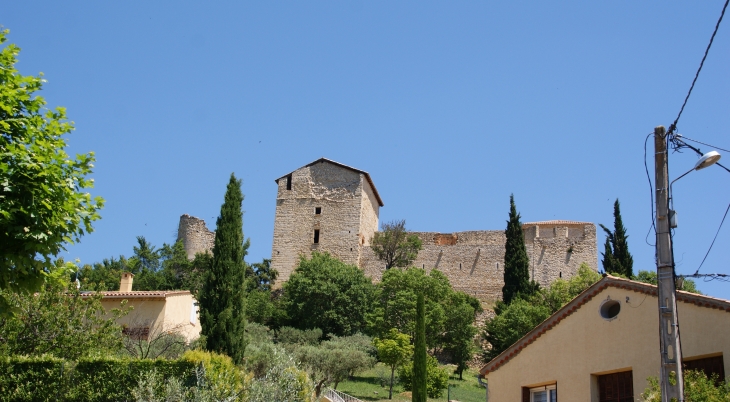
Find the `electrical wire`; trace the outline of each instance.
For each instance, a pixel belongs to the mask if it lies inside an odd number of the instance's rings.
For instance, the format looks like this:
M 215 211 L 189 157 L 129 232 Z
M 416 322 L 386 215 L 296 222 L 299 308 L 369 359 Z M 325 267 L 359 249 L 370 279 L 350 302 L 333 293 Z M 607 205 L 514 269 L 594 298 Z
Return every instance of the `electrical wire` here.
M 698 274 L 700 269 L 704 263 L 712 248 L 718 235 L 727 215 L 730 210 L 730 204 L 729 204 L 726 210 L 722 220 L 713 240 L 709 248 L 700 265 L 697 269 L 695 273 L 696 276 Z
M 694 87 L 708 54 L 727 8 L 730 0 L 726 0 L 721 13 L 714 30 L 710 40 L 695 76 L 681 108 L 676 119 L 670 126 L 667 132 L 668 137 L 672 135 L 676 129 L 678 121 L 681 116 Z
M 718 149 L 725 152 L 729 152 L 730 154 L 730 150 L 724 149 L 720 147 L 709 144 L 696 140 L 690 138 L 683 135 L 680 135 L 682 139 L 684 139 L 701 144 L 709 147 L 712 148 Z
M 652 228 L 656 234 L 655 218 L 653 192 L 653 185 L 649 174 L 647 162 L 647 144 L 649 137 L 654 133 L 649 133 L 645 139 L 644 148 L 644 162 L 645 170 L 649 184 L 650 190 L 650 199 L 651 217 L 652 221 L 647 234 L 645 238 L 645 242 L 650 246 L 654 247 L 654 244 L 649 243 L 648 238 L 651 233 Z

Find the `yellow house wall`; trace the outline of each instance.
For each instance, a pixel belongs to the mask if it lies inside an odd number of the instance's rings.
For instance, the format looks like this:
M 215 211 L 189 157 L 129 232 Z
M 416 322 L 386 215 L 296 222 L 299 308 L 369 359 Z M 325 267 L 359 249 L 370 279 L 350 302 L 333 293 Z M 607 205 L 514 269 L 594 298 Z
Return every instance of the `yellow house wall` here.
M 169 296 L 165 305 L 164 314 L 164 325 L 165 329 L 175 328 L 190 341 L 200 336 L 201 329 L 199 321 L 198 314 L 195 314 L 194 322 L 191 323 L 191 312 L 194 300 L 191 294 L 177 295 Z
M 132 307 L 132 312 L 118 319 L 118 323 L 132 328 L 137 327 L 150 327 L 151 335 L 155 331 L 161 331 L 173 329 L 182 334 L 189 342 L 200 336 L 201 330 L 198 313 L 195 314 L 194 322 L 191 324 L 191 311 L 193 307 L 193 297 L 190 293 L 180 295 L 171 295 L 163 300 L 146 300 L 138 298 L 129 298 L 127 305 Z M 120 307 L 121 299 L 102 299 L 102 305 L 106 311 Z
M 598 401 L 596 375 L 619 371 L 633 370 L 634 399 L 638 401 L 640 393 L 648 386 L 647 377 L 659 375 L 658 305 L 656 297 L 624 289 L 609 287 L 599 293 L 576 311 L 549 330 L 505 364 L 486 376 L 489 386 L 489 402 L 521 401 L 521 387 L 556 383 L 560 402 Z M 723 354 L 726 373 L 730 373 L 730 313 L 686 303 L 678 302 L 678 311 L 684 359 L 719 353 Z M 613 321 L 604 320 L 599 313 L 599 307 L 608 297 L 621 303 L 621 311 Z

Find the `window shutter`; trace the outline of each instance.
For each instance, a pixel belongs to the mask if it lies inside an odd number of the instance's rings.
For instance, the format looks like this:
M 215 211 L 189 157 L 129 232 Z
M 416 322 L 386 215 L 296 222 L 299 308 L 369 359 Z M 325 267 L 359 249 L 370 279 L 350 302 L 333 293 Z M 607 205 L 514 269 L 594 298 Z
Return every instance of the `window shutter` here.
M 522 402 L 530 402 L 530 389 L 526 387 L 522 387 Z

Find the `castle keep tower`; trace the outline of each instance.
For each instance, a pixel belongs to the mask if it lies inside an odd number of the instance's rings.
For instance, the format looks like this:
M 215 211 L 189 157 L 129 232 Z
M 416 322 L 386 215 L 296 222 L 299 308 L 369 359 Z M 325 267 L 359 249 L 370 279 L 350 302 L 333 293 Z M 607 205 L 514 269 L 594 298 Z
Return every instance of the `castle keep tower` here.
M 310 256 L 312 251 L 324 251 L 349 264 L 359 266 L 363 251 L 378 228 L 379 208 L 384 205 L 368 173 L 361 170 L 324 158 L 321 158 L 275 180 L 278 185 L 272 251 L 272 267 L 279 272 L 277 287 L 287 280 L 297 265 L 300 255 Z

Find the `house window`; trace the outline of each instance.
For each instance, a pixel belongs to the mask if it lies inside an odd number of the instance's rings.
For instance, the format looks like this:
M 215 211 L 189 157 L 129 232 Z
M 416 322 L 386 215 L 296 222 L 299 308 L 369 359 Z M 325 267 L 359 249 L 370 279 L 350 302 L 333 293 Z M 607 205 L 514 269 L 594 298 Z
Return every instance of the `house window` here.
M 319 229 L 315 229 L 314 232 L 314 239 L 313 243 L 316 244 L 320 243 L 319 242 L 319 239 L 320 233 Z
M 286 176 L 286 188 L 287 190 L 291 190 L 292 188 L 292 176 L 291 174 Z
M 633 391 L 633 378 L 632 371 L 621 372 L 598 376 L 599 396 L 599 402 L 634 402 Z
M 320 207 L 315 207 L 315 213 L 316 215 L 320 215 L 322 211 L 322 208 Z
M 531 388 L 527 387 L 523 387 L 523 402 L 557 402 L 557 388 L 556 384 L 551 385 L 543 386 Z
M 704 358 L 691 360 L 683 360 L 683 366 L 684 370 L 689 370 L 702 371 L 709 378 L 716 374 L 716 378 L 717 385 L 725 379 L 725 374 L 723 356 L 717 356 Z

